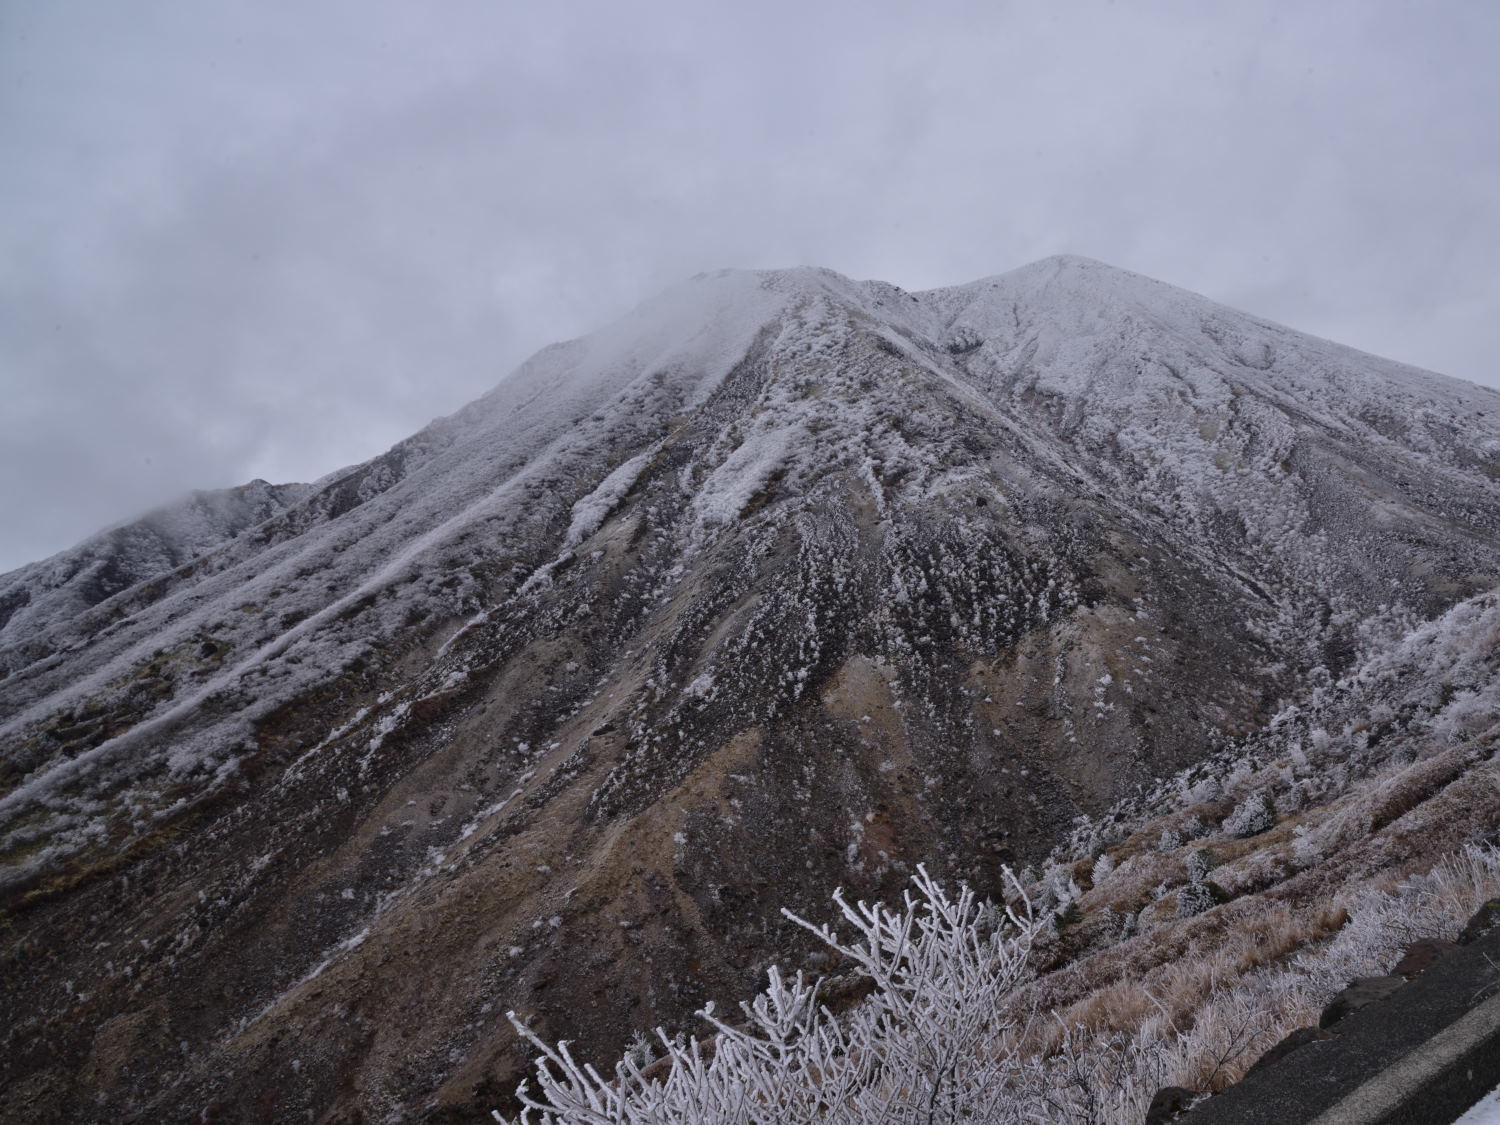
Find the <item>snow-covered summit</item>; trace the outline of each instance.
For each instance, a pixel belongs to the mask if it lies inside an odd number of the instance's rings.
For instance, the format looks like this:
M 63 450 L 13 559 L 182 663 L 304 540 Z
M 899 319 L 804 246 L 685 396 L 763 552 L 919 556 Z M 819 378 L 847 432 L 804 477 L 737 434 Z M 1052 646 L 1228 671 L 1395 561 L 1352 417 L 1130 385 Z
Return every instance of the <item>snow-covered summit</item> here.
M 705 273 L 671 289 L 595 334 L 544 349 L 487 395 L 367 463 L 311 486 L 252 486 L 198 497 L 0 579 L 0 666 L 7 669 L 11 723 L 30 721 L 67 696 L 82 697 L 173 636 L 227 632 L 214 607 L 227 589 L 251 605 L 290 597 L 298 635 L 397 584 L 430 588 L 454 561 L 504 540 L 544 554 L 549 537 L 565 550 L 636 483 L 629 469 L 696 434 L 677 488 L 690 515 L 685 543 L 699 550 L 737 522 L 770 483 L 782 498 L 812 498 L 833 467 L 860 474 L 881 512 L 897 492 L 919 501 L 996 471 L 973 463 L 971 430 L 1009 447 L 1006 487 L 1027 490 L 1051 475 L 1100 497 L 1124 519 L 1156 521 L 1198 541 L 1232 532 L 1238 552 L 1283 554 L 1268 588 L 1324 588 L 1318 546 L 1354 504 L 1373 519 L 1370 548 L 1347 567 L 1350 580 L 1388 584 L 1375 537 L 1401 507 L 1448 496 L 1440 516 L 1486 534 L 1500 444 L 1500 394 L 1382 360 L 1236 312 L 1199 296 L 1086 258 L 1063 254 L 965 285 L 917 293 L 816 268 Z M 250 655 L 296 647 L 261 625 L 228 646 Z M 79 647 L 79 636 L 93 639 L 65 668 L 47 654 Z M 231 679 L 264 665 L 259 656 L 226 670 Z M 327 575 L 314 596 L 303 575 Z
M 484 397 L 364 463 L 307 486 L 259 487 L 162 526 L 114 583 L 82 589 L 100 556 L 89 543 L 0 580 L 0 897 L 40 909 L 36 941 L 66 955 L 26 984 L 30 1004 L 84 1030 L 138 1009 L 141 995 L 230 997 L 191 1029 L 202 1074 L 162 1090 L 153 1116 L 188 1117 L 192 1090 L 246 1088 L 287 1069 L 327 987 L 403 1016 L 390 1067 L 346 1088 L 373 1090 L 366 1117 L 414 1105 L 404 1063 L 419 1056 L 474 1081 L 468 1054 L 503 1049 L 505 1009 L 546 996 L 552 1032 L 624 1035 L 592 1002 L 578 950 L 605 966 L 673 949 L 632 986 L 635 1026 L 674 1018 L 713 988 L 729 996 L 775 952 L 776 902 L 822 900 L 839 883 L 871 892 L 901 884 L 903 863 L 936 856 L 981 890 L 1000 861 L 1044 854 L 1071 817 L 1190 764 L 1369 658 L 1372 649 L 1500 583 L 1500 396 L 1301 334 L 1088 259 L 1061 257 L 954 288 L 915 293 L 822 270 L 726 271 L 688 280 L 595 334 L 544 349 Z M 382 1057 L 378 1035 L 324 1041 L 331 1075 Z M 92 979 L 90 1012 L 50 992 Z M 181 1058 L 174 1038 L 151 1050 Z

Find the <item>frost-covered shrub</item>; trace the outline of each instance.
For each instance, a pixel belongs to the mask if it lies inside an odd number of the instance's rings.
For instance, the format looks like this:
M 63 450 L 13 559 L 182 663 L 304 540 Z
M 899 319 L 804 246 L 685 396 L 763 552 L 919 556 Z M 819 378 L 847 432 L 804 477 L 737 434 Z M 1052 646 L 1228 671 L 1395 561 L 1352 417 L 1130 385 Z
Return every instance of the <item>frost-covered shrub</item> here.
M 1429 730 L 1443 746 L 1455 745 L 1478 734 L 1496 721 L 1493 701 L 1484 694 L 1471 690 L 1465 690 L 1456 693 L 1448 703 L 1428 723 Z
M 900 910 L 833 897 L 855 935 L 849 939 L 783 911 L 870 977 L 875 989 L 868 1000 L 841 1018 L 816 1003 L 816 983 L 770 970 L 768 989 L 742 1007 L 746 1022 L 736 1026 L 717 1018 L 712 1003 L 699 1013 L 715 1031 L 712 1051 L 697 1040 L 675 1041 L 657 1030 L 667 1067 L 659 1078 L 645 1079 L 637 1052 L 628 1052 L 609 1079 L 574 1058 L 565 1042 L 550 1047 L 511 1013 L 516 1030 L 542 1053 L 536 1065 L 538 1099 L 524 1082 L 517 1095 L 525 1108 L 519 1120 L 547 1125 L 652 1125 L 731 1122 L 773 1125 L 1018 1119 L 1000 1108 L 1029 1074 L 1014 1053 L 1017 1018 L 1005 1001 L 1029 976 L 1027 956 L 1042 927 L 1018 881 L 1006 870 L 1018 903 L 995 914 L 966 887 L 951 897 L 920 866 Z
M 1211 889 L 1203 882 L 1190 882 L 1179 890 L 1177 901 L 1178 918 L 1188 918 L 1202 913 L 1215 906 L 1215 900 Z
M 1276 813 L 1275 808 L 1269 796 L 1262 791 L 1248 797 L 1237 805 L 1223 823 L 1223 831 L 1242 838 L 1247 838 L 1268 830 L 1276 824 Z
M 1214 884 L 1207 881 L 1208 874 L 1215 867 L 1215 861 L 1208 849 L 1198 849 L 1189 856 L 1186 867 L 1188 882 L 1177 893 L 1177 914 L 1179 918 L 1188 918 L 1204 912 L 1226 898 L 1225 893 Z
M 1163 852 L 1171 851 L 1181 846 L 1182 839 L 1179 833 L 1170 828 L 1164 828 L 1158 841 L 1157 850 Z
M 1192 786 L 1187 793 L 1187 797 L 1190 803 L 1203 803 L 1216 801 L 1222 797 L 1224 792 L 1224 786 L 1221 778 L 1214 774 L 1210 774 Z
M 1293 844 L 1293 856 L 1298 865 L 1305 867 L 1317 862 L 1325 852 L 1324 843 L 1319 834 L 1299 824 L 1294 831 Z
M 1086 1000 L 1136 1014 L 1102 1024 L 1026 1008 L 1027 952 L 1042 928 L 1017 883 L 1015 909 L 986 908 L 965 888 L 951 898 L 920 869 L 900 910 L 835 900 L 855 935 L 848 939 L 789 915 L 870 976 L 876 989 L 867 1002 L 838 1017 L 817 1004 L 817 985 L 771 971 L 769 988 L 743 1008 L 748 1021 L 732 1027 L 708 1008 L 702 1013 L 715 1032 L 713 1046 L 656 1032 L 667 1064 L 643 1075 L 646 1053 L 636 1043 L 608 1078 L 573 1057 L 565 1043 L 551 1048 L 511 1016 L 521 1034 L 539 1050 L 536 1098 L 523 1085 L 521 1122 L 546 1125 L 906 1125 L 971 1121 L 997 1125 L 1044 1122 L 1121 1122 L 1141 1120 L 1155 1090 L 1169 1084 L 1205 1092 L 1220 1089 L 1292 1028 L 1306 1025 L 1349 978 L 1386 970 L 1402 944 L 1413 936 L 1452 935 L 1478 904 L 1500 892 L 1500 848 L 1471 846 L 1390 891 L 1375 883 L 1354 889 L 1346 900 L 1351 920 L 1329 940 L 1286 959 L 1282 954 L 1330 930 L 1304 931 L 1245 971 L 1224 948 L 1171 963 L 1149 983 L 1117 982 Z M 1178 898 L 1202 911 L 1214 904 L 1214 883 L 1202 881 L 1183 887 Z M 1286 943 L 1290 911 L 1252 942 Z M 1121 937 L 1130 936 L 1136 916 L 1126 915 Z M 1036 1034 L 1042 1024 L 1054 1027 L 1050 1038 Z
M 1092 870 L 1092 880 L 1095 886 L 1101 885 L 1116 869 L 1116 862 L 1112 856 L 1107 853 L 1100 856 L 1096 861 Z
M 1038 910 L 1063 910 L 1082 896 L 1082 891 L 1072 877 L 1071 867 L 1061 864 L 1053 864 L 1048 867 L 1041 877 L 1039 886 L 1036 892 L 1035 904 Z
M 1193 883 L 1202 883 L 1206 880 L 1208 873 L 1217 865 L 1209 849 L 1198 849 L 1191 854 L 1187 863 L 1187 876 L 1189 881 Z
M 625 1049 L 625 1058 L 631 1066 L 643 1069 L 651 1063 L 655 1056 L 655 1045 L 638 1029 Z

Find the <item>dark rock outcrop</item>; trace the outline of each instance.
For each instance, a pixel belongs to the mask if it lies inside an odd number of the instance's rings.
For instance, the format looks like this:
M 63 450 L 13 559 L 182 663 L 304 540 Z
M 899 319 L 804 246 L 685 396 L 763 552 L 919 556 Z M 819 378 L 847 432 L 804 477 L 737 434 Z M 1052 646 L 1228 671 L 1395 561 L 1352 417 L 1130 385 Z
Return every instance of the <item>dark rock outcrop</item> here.
M 1500 899 L 1491 899 L 1483 904 L 1468 921 L 1457 939 L 1457 945 L 1471 945 L 1491 929 L 1500 924 Z
M 1168 1086 L 1160 1089 L 1153 1097 L 1144 1119 L 1144 1125 L 1161 1125 L 1178 1120 L 1200 1096 L 1193 1091 L 1183 1087 Z
M 1458 944 L 1437 939 L 1422 939 L 1408 944 L 1402 957 L 1392 969 L 1392 975 L 1410 980 L 1428 968 L 1440 958 L 1460 948 Z
M 1367 1006 L 1387 999 L 1407 982 L 1403 977 L 1394 975 L 1356 979 L 1336 995 L 1325 1007 L 1320 1016 L 1319 1028 L 1324 1029 L 1331 1027 L 1350 1014 Z
M 1333 1033 L 1325 1028 L 1308 1026 L 1294 1030 L 1266 1052 L 1248 1069 L 1247 1074 L 1274 1064 L 1295 1050 L 1309 1043 L 1329 1040 L 1335 1037 Z

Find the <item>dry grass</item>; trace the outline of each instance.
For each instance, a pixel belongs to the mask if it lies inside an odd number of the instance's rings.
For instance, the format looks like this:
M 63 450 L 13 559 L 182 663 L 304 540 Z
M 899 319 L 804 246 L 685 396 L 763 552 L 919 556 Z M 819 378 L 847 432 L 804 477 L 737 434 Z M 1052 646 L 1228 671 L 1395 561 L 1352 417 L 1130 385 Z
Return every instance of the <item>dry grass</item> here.
M 1119 1113 L 1143 1112 L 1154 1082 L 1211 1091 L 1238 1079 L 1263 1051 L 1293 1029 L 1315 1022 L 1323 1004 L 1352 977 L 1386 972 L 1407 941 L 1426 936 L 1452 937 L 1481 902 L 1500 893 L 1500 852 L 1475 849 L 1468 841 L 1494 837 L 1500 824 L 1500 767 L 1493 738 L 1466 743 L 1350 781 L 1347 791 L 1285 817 L 1270 830 L 1244 840 L 1213 832 L 1162 851 L 1162 830 L 1195 816 L 1208 823 L 1204 806 L 1146 823 L 1105 853 L 1112 862 L 1079 900 L 1085 919 L 1070 932 L 1091 936 L 1094 945 L 1026 990 L 1025 1001 L 1056 1016 L 1029 1029 L 1024 1049 L 1071 1075 L 1063 1085 L 1077 1093 L 1088 1081 L 1113 1083 Z M 1218 863 L 1209 876 L 1234 899 L 1193 918 L 1177 918 L 1175 889 L 1184 882 L 1187 856 L 1207 848 Z M 1139 910 L 1141 933 L 1124 941 L 1117 938 L 1120 916 Z M 1251 774 L 1247 785 L 1264 784 L 1263 774 Z M 1088 1054 L 1113 1061 L 1085 1063 Z
M 1420 937 L 1453 937 L 1479 904 L 1500 894 L 1500 725 L 1460 742 L 1453 722 L 1437 728 L 1418 714 L 1407 727 L 1383 721 L 1380 750 L 1348 734 L 1359 716 L 1318 727 L 1310 720 L 1282 738 L 1278 753 L 1226 762 L 1221 798 L 1153 815 L 1173 803 L 1169 789 L 1114 811 L 1098 833 L 1085 824 L 1066 853 L 1055 855 L 1033 890 L 1046 890 L 1049 912 L 1076 906 L 1079 917 L 1040 943 L 1035 963 L 1057 967 L 1030 982 L 1006 1003 L 1014 1027 L 978 1049 L 990 1065 L 1011 1060 L 1015 1067 L 988 1072 L 997 1084 L 974 1091 L 969 1116 L 984 1120 L 1139 1121 L 1157 1088 L 1171 1084 L 1211 1092 L 1236 1081 L 1268 1049 L 1293 1029 L 1314 1023 L 1330 997 L 1355 977 L 1388 972 L 1406 943 Z M 1204 877 L 1230 898 L 1192 917 L 1178 917 L 1178 891 L 1188 879 L 1188 858 L 1206 848 L 1216 865 Z M 1226 813 L 1258 792 L 1274 799 L 1283 814 L 1267 830 L 1242 839 L 1221 830 Z M 1130 824 L 1127 836 L 1099 852 L 1121 822 Z M 1123 932 L 1127 916 L 1135 918 L 1136 933 Z

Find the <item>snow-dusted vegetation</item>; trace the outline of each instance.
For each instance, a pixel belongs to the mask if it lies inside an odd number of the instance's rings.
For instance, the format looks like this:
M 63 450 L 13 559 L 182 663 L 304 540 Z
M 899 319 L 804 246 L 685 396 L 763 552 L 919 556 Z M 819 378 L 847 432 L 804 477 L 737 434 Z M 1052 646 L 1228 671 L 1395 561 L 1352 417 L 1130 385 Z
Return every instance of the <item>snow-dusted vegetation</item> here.
M 1117 989 L 1084 1000 L 1111 1010 L 1113 1027 L 1040 1010 L 1022 986 L 1033 981 L 1032 948 L 1045 924 L 1018 883 L 1014 905 L 980 904 L 966 887 L 952 897 L 919 868 L 916 892 L 895 909 L 835 899 L 852 938 L 793 916 L 864 977 L 872 994 L 844 1015 L 828 1008 L 818 981 L 771 970 L 766 990 L 741 1006 L 741 1018 L 727 1021 L 710 1006 L 701 1012 L 709 1033 L 703 1040 L 657 1032 L 606 1074 L 574 1057 L 567 1043 L 547 1044 L 511 1012 L 517 1030 L 539 1050 L 535 1086 L 522 1084 L 520 1121 L 554 1125 L 781 1125 L 982 1122 L 1060 1122 L 1119 1123 L 1141 1120 L 1155 1091 L 1169 1084 L 1210 1093 L 1240 1076 L 1257 1057 L 1292 1029 L 1316 1022 L 1320 1007 L 1351 979 L 1382 973 L 1405 943 L 1422 936 L 1452 937 L 1476 906 L 1500 892 L 1500 849 L 1470 845 L 1392 887 L 1361 884 L 1345 889 L 1335 936 L 1285 950 L 1272 964 L 1245 969 L 1220 953 L 1180 967 L 1175 995 Z M 1184 1011 L 1182 977 L 1202 984 Z
M 834 897 L 852 937 L 788 916 L 811 931 L 866 979 L 871 995 L 841 1019 L 829 1011 L 815 982 L 770 971 L 768 989 L 742 1006 L 743 1021 L 725 1021 L 710 1006 L 701 1013 L 713 1032 L 711 1040 L 676 1040 L 658 1031 L 661 1059 L 644 1072 L 641 1059 L 627 1055 L 609 1081 L 573 1058 L 565 1043 L 549 1048 L 512 1015 L 518 1030 L 544 1052 L 536 1072 L 543 1101 L 522 1097 L 541 1120 L 573 1122 L 780 1122 L 948 1120 L 969 1114 L 985 1100 L 981 1092 L 997 1096 L 1014 1073 L 1014 1044 L 1024 1031 L 1007 1002 L 1027 974 L 1027 955 L 1041 925 L 1019 885 L 1015 907 L 979 903 L 966 887 L 951 897 L 919 867 L 914 888 L 897 910 Z
M 1320 1009 L 1351 980 L 1386 973 L 1408 943 L 1421 938 L 1453 939 L 1466 919 L 1500 889 L 1500 600 L 1490 594 L 1456 606 L 1275 720 L 1266 731 L 1077 829 L 1073 838 L 999 903 L 980 903 L 966 887 L 952 896 L 922 868 L 899 908 L 835 901 L 852 938 L 796 917 L 873 993 L 848 1013 L 823 1005 L 819 980 L 771 972 L 769 987 L 731 1023 L 707 1008 L 708 1039 L 658 1036 L 653 1051 L 629 1055 L 605 1073 L 515 1024 L 541 1053 L 520 1120 L 556 1125 L 615 1122 L 1122 1122 L 1139 1121 L 1156 1090 L 1171 1084 L 1208 1094 L 1232 1082 L 1289 1031 L 1317 1022 Z M 1383 727 L 1372 741 L 1371 716 Z

